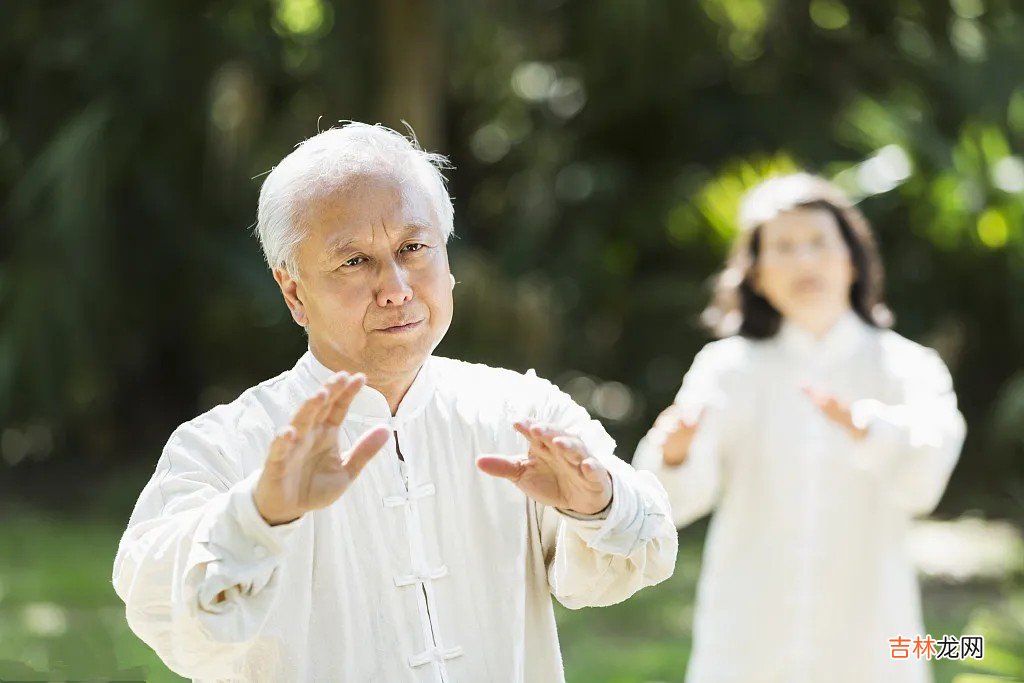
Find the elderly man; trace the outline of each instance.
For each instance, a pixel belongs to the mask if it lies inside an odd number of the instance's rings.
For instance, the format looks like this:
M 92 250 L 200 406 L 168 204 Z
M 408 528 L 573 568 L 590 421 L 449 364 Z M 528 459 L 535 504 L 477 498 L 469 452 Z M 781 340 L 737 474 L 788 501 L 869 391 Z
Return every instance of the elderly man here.
M 560 681 L 563 676 L 550 594 L 570 608 L 613 604 L 671 575 L 678 547 L 665 493 L 652 474 L 637 472 L 614 455 L 615 444 L 598 422 L 550 383 L 535 376 L 431 355 L 452 322 L 452 278 L 445 245 L 453 225 L 453 210 L 436 157 L 387 128 L 354 123 L 319 134 L 298 146 L 266 178 L 259 197 L 258 228 L 263 250 L 292 316 L 308 333 L 308 350 L 291 369 L 182 425 L 172 434 L 129 522 L 114 562 L 113 581 L 133 630 L 178 674 L 200 680 L 316 681 Z

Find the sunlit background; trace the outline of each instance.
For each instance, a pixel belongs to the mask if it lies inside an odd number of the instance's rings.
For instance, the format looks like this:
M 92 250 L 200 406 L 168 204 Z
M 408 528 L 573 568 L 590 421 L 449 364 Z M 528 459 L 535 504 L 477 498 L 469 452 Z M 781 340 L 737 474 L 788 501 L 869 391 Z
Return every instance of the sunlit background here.
M 176 680 L 128 629 L 109 579 L 117 539 L 169 433 L 180 423 L 290 366 L 304 349 L 251 233 L 261 176 L 297 142 L 343 118 L 412 127 L 425 147 L 450 155 L 457 235 L 449 245 L 457 285 L 455 322 L 439 353 L 541 374 L 554 380 L 607 425 L 627 460 L 656 413 L 667 405 L 705 336 L 697 324 L 711 276 L 725 257 L 741 193 L 767 175 L 805 167 L 832 177 L 861 202 L 881 241 L 897 332 L 937 348 L 951 370 L 970 429 L 963 457 L 937 513 L 915 529 L 911 544 L 923 577 L 928 632 L 986 635 L 984 661 L 938 663 L 938 682 L 1024 678 L 1024 115 L 1024 5 L 1014 0 L 632 0 L 628 2 L 440 0 L 290 0 L 13 2 L 0 5 L 0 679 L 102 678 Z M 674 579 L 616 608 L 558 613 L 570 682 L 681 681 L 689 652 L 693 594 L 705 524 L 682 530 L 679 566 Z

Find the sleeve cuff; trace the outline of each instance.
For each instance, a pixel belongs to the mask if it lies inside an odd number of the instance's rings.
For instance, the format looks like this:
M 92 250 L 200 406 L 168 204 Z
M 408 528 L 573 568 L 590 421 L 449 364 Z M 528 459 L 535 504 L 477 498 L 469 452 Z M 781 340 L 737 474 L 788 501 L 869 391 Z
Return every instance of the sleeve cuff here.
M 615 500 L 614 479 L 612 479 L 612 493 L 608 505 L 602 510 L 596 513 L 585 514 L 562 508 L 555 508 L 557 512 L 564 516 L 574 520 L 588 522 L 599 522 L 606 519 L 609 515 Z M 598 523 L 594 528 L 600 527 Z
M 557 510 L 562 516 L 567 527 L 576 533 L 590 547 L 601 552 L 624 556 L 630 554 L 639 541 L 644 519 L 644 510 L 637 491 L 625 481 L 619 473 L 611 472 L 613 494 L 610 506 L 604 511 L 595 515 L 579 517 L 567 514 L 565 510 Z
M 199 604 L 205 610 L 215 612 L 221 610 L 223 604 L 216 601 L 220 593 L 237 587 L 243 593 L 250 594 L 260 591 L 268 582 L 304 517 L 285 524 L 272 526 L 261 517 L 253 498 L 253 492 L 262 470 L 258 470 L 228 490 L 224 505 L 210 516 L 208 522 L 197 530 L 198 551 L 194 558 L 207 563 L 205 575 L 199 590 Z
M 233 549 L 253 559 L 258 560 L 268 557 L 280 555 L 286 550 L 289 539 L 293 537 L 304 516 L 285 524 L 271 525 L 260 514 L 254 500 L 255 487 L 263 470 L 258 470 L 234 487 L 229 495 L 228 512 L 234 519 L 242 535 L 236 539 L 240 542 L 233 545 Z M 235 536 L 229 540 L 234 541 Z

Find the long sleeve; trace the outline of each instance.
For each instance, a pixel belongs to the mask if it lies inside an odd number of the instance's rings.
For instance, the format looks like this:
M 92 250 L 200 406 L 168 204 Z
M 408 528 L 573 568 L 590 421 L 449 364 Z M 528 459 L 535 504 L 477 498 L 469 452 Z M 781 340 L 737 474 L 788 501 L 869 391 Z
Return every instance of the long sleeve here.
M 276 595 L 280 562 L 289 538 L 303 519 L 271 528 L 259 514 L 251 494 L 261 471 L 242 479 L 236 463 L 217 446 L 217 425 L 208 419 L 182 425 L 169 439 L 155 472 L 139 498 L 117 552 L 112 575 L 115 590 L 126 606 L 126 618 L 133 631 L 158 653 L 168 667 L 186 677 L 209 679 L 231 677 L 236 664 L 260 633 Z
M 703 408 L 702 420 L 683 464 L 673 467 L 664 464 L 661 447 L 664 436 L 656 430 L 649 432 L 639 443 L 632 462 L 635 469 L 650 471 L 665 488 L 671 505 L 674 526 L 681 528 L 711 512 L 721 495 L 722 481 L 722 443 L 724 431 L 721 424 L 725 416 L 720 354 L 715 350 L 721 348 L 721 341 L 708 345 L 697 354 L 673 402 L 687 410 Z
M 547 566 L 548 581 L 552 594 L 564 605 L 572 609 L 589 606 L 605 606 L 623 601 L 641 589 L 667 579 L 673 573 L 678 549 L 678 539 L 669 517 L 668 500 L 662 487 L 651 474 L 637 472 L 614 454 L 615 443 L 599 422 L 593 419 L 564 393 L 555 390 L 540 419 L 581 438 L 591 455 L 600 459 L 612 475 L 612 503 L 604 519 L 580 519 L 546 506 L 536 505 Z
M 854 402 L 851 407 L 854 424 L 868 430 L 868 434 L 856 448 L 854 454 L 858 465 L 878 474 L 898 505 L 911 515 L 927 515 L 937 506 L 959 457 L 966 433 L 966 424 L 958 408 L 951 378 L 947 368 L 934 350 L 914 345 L 900 349 L 900 358 L 892 364 L 900 371 L 899 404 L 886 404 L 874 399 L 864 399 Z

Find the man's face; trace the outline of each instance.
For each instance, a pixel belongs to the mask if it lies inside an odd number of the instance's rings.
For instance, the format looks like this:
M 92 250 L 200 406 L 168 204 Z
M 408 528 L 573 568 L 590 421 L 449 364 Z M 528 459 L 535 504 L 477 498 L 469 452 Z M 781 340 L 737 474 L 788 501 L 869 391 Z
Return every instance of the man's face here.
M 848 248 L 833 215 L 826 210 L 808 208 L 784 212 L 764 224 L 761 229 L 761 245 L 757 268 L 757 285 L 762 295 L 785 317 L 814 325 L 817 320 L 834 319 L 837 313 L 849 307 L 849 292 L 856 275 Z
M 305 234 L 296 251 L 297 281 L 281 268 L 274 271 L 296 320 L 307 327 L 311 348 L 325 364 L 340 369 L 364 372 L 372 385 L 413 375 L 441 340 L 450 326 L 453 308 L 452 289 L 446 248 L 439 218 L 431 196 L 420 181 L 391 172 L 374 172 L 351 178 L 334 191 L 306 206 L 299 218 Z

